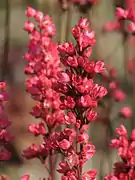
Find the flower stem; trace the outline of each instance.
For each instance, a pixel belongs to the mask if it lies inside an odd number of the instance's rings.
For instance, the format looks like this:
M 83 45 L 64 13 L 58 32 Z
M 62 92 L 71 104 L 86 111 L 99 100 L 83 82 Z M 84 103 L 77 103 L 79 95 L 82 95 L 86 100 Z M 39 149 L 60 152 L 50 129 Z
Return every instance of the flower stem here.
M 67 41 L 66 40 L 67 24 L 68 16 L 68 10 L 63 10 L 65 11 L 62 11 L 60 23 L 60 43 L 63 42 Z
M 66 41 L 69 41 L 70 29 L 72 18 L 72 5 L 70 5 L 68 10 L 67 21 L 66 34 Z
M 8 63 L 8 59 L 9 51 L 10 41 L 9 43 L 10 37 L 9 39 L 10 35 L 10 0 L 6 0 L 6 7 L 5 22 L 5 29 L 4 27 L 5 31 L 4 44 L 4 48 L 3 59 L 1 67 L 2 67 L 1 70 L 1 79 L 4 80 L 6 74 Z
M 50 153 L 50 172 L 51 180 L 54 180 L 54 155 L 52 150 Z

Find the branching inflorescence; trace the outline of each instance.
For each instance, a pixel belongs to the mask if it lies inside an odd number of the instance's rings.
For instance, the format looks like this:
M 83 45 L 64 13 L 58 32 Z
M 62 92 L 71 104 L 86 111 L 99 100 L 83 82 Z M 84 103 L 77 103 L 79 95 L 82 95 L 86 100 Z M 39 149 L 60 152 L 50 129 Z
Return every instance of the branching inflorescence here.
M 37 157 L 44 163 L 49 156 L 51 156 L 51 162 L 56 154 L 57 153 L 61 153 L 64 158 L 64 162 L 60 162 L 58 172 L 62 174 L 62 180 L 71 179 L 77 180 L 95 179 L 97 171 L 93 170 L 83 173 L 82 171 L 83 165 L 95 154 L 95 147 L 89 140 L 88 130 L 90 121 L 91 122 L 97 119 L 97 114 L 96 109 L 98 105 L 98 100 L 102 98 L 107 94 L 107 90 L 102 86 L 95 83 L 94 80 L 95 75 L 104 71 L 104 65 L 103 61 L 94 62 L 93 60 L 89 61 L 89 58 L 92 52 L 92 48 L 95 43 L 95 33 L 89 29 L 89 24 L 87 20 L 82 18 L 76 26 L 72 29 L 72 33 L 76 41 L 76 47 L 69 41 L 58 46 L 51 39 L 55 34 L 55 28 L 50 17 L 42 14 L 29 7 L 26 12 L 27 18 L 34 18 L 36 22 L 36 25 L 29 21 L 25 23 L 24 29 L 29 32 L 30 40 L 28 45 L 29 49 L 28 53 L 25 54 L 25 58 L 28 63 L 25 70 L 26 74 L 30 75 L 26 82 L 27 91 L 32 95 L 33 99 L 37 101 L 37 105 L 33 108 L 32 115 L 41 119 L 41 123 L 37 124 L 33 124 L 29 126 L 29 131 L 33 133 L 35 136 L 42 135 L 43 137 L 43 142 L 38 146 L 34 144 L 25 150 L 24 150 L 23 155 L 28 159 Z M 62 71 L 60 67 L 60 60 L 64 66 Z M 63 127 L 62 130 L 56 131 L 59 126 Z M 49 175 L 53 180 L 51 171 Z M 60 54 L 60 58 L 58 55 L 58 50 Z
M 62 147 L 64 155 L 68 161 L 60 163 L 60 167 L 59 172 L 63 174 L 63 179 L 84 179 L 95 179 L 96 175 L 96 171 L 94 170 L 83 173 L 82 172 L 83 165 L 95 154 L 95 148 L 93 144 L 89 140 L 89 136 L 87 131 L 89 127 L 89 123 L 97 119 L 97 114 L 96 109 L 98 105 L 98 100 L 105 96 L 107 94 L 107 90 L 104 87 L 94 83 L 94 79 L 95 75 L 104 71 L 104 63 L 101 61 L 94 62 L 93 60 L 88 61 L 92 52 L 92 48 L 95 42 L 94 32 L 89 29 L 89 24 L 87 19 L 82 18 L 76 26 L 72 29 L 72 33 L 76 41 L 77 42 L 75 46 L 70 42 L 64 43 L 58 46 L 59 51 L 61 56 L 61 61 L 66 69 L 58 74 L 58 80 L 56 88 L 61 94 L 61 103 L 60 108 L 67 111 L 64 112 L 65 116 L 64 124 L 70 125 L 69 131 L 74 132 L 69 134 L 70 138 L 63 139 Z M 68 147 L 64 147 L 67 143 Z
M 122 125 L 118 128 L 116 128 L 116 130 L 117 138 L 112 140 L 111 145 L 111 147 L 116 149 L 118 150 L 118 154 L 121 159 L 121 161 L 115 163 L 114 166 L 114 172 L 112 174 L 105 177 L 105 180 L 134 180 L 135 178 L 135 129 L 132 130 L 131 135 L 129 138 L 128 135 L 126 128 Z

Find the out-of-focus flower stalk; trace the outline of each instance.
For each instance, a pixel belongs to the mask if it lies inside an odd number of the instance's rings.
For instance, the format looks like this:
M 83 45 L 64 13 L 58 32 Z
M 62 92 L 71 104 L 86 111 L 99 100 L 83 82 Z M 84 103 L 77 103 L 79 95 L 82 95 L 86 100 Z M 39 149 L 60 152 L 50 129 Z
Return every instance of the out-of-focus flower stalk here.
M 61 15 L 60 24 L 60 42 L 65 42 L 66 40 L 67 24 L 68 22 L 68 11 L 66 10 L 67 11 L 62 11 Z
M 8 59 L 10 44 L 10 0 L 5 0 L 5 17 L 4 34 L 5 32 L 4 39 L 4 47 L 3 58 L 1 66 L 1 80 L 4 80 L 5 76 L 7 72 L 6 73 L 8 64 Z
M 69 37 L 70 28 L 72 17 L 72 2 L 70 0 L 65 2 L 64 2 L 61 0 L 60 1 L 61 9 L 61 13 L 60 28 L 60 42 L 63 42 L 68 41 Z

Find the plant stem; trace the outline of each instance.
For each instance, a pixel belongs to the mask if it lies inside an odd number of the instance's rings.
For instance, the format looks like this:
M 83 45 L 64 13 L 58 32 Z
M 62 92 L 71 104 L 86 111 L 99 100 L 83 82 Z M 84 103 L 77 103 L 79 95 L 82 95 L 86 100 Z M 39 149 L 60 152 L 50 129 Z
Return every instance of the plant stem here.
M 60 43 L 67 41 L 66 40 L 67 24 L 68 16 L 68 10 L 64 10 L 66 11 L 62 11 L 60 23 Z
M 4 29 L 5 33 L 4 38 L 4 45 L 3 60 L 1 66 L 1 80 L 4 80 L 5 78 L 6 72 L 7 74 L 6 70 L 7 72 L 8 60 L 9 51 L 10 41 L 10 0 L 6 0 L 6 8 L 5 6 L 6 11 L 5 14 L 6 12 L 5 17 L 5 22 Z
M 70 5 L 68 9 L 67 21 L 66 34 L 66 41 L 69 41 L 70 29 L 72 18 L 72 5 Z
M 54 180 L 54 155 L 52 150 L 50 153 L 50 170 L 51 180 Z

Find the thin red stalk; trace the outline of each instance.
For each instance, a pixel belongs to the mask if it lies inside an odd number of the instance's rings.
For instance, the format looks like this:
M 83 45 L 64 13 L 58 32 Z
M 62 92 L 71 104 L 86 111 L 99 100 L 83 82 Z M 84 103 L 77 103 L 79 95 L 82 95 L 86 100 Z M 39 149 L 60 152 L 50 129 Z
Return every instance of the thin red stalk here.
M 5 10 L 5 18 L 4 33 L 5 31 L 4 40 L 4 45 L 3 60 L 1 66 L 1 78 L 3 81 L 7 72 L 5 71 L 7 71 L 8 61 L 9 50 L 10 42 L 10 0 L 6 0 L 5 3 L 6 3 Z

